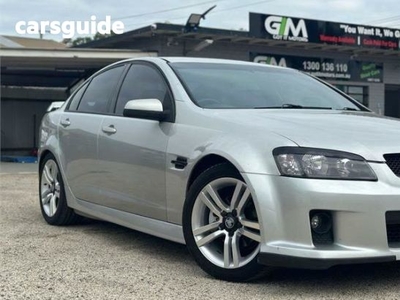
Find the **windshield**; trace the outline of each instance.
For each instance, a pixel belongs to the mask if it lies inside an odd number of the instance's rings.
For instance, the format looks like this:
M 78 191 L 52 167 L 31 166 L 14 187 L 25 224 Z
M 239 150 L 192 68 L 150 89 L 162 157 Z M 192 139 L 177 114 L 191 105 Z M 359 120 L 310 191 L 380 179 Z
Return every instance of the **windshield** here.
M 347 98 L 326 85 L 311 77 L 291 69 L 272 68 L 260 65 L 241 65 L 218 63 L 171 63 L 170 65 L 175 71 L 186 88 L 193 101 L 199 106 L 205 108 L 234 108 L 238 109 L 257 108 L 295 108 L 360 110 L 361 106 L 358 106 Z

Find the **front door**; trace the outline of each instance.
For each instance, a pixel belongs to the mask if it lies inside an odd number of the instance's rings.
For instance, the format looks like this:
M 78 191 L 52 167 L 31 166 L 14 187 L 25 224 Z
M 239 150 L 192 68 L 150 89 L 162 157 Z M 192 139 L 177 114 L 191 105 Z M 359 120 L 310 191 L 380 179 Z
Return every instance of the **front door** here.
M 114 109 L 114 116 L 106 116 L 103 120 L 99 136 L 98 148 L 99 168 L 102 175 L 101 190 L 102 195 L 101 200 L 102 205 L 148 217 L 166 220 L 166 181 L 165 177 L 166 165 L 166 152 L 169 134 L 174 123 L 124 117 L 122 115 L 125 104 L 130 100 L 156 98 L 163 102 L 164 108 L 171 105 L 172 97 L 167 85 L 160 73 L 156 68 L 148 64 L 134 63 L 130 68 L 122 84 Z

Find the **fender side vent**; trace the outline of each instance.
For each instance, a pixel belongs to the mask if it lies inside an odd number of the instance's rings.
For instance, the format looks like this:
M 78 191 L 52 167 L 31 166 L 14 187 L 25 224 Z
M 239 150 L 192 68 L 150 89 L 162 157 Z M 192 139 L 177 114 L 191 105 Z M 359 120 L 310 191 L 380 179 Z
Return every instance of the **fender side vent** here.
M 187 163 L 187 158 L 179 156 L 178 156 L 176 160 L 172 160 L 171 163 L 174 164 L 175 168 L 178 169 L 182 170 L 183 169 L 187 166 L 188 162 Z

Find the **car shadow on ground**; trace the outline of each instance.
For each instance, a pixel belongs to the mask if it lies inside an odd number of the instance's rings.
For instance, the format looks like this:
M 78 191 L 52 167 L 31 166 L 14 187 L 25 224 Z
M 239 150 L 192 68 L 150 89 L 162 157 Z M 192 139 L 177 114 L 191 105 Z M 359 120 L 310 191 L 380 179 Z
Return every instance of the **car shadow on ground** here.
M 400 277 L 400 263 L 385 263 L 379 264 L 335 266 L 327 270 L 280 269 L 252 284 L 259 285 L 269 285 L 279 289 L 285 297 L 296 298 L 330 298 L 339 299 L 343 298 L 360 299 L 365 299 L 367 296 L 376 299 L 399 299 Z
M 386 286 L 391 289 L 400 287 L 400 262 L 392 263 L 368 264 L 336 266 L 326 270 L 283 269 L 285 268 L 275 269 L 270 275 L 249 283 L 251 285 L 274 285 L 282 289 L 290 287 L 291 291 L 298 289 L 304 291 L 310 291 L 310 295 L 317 290 L 323 288 L 325 293 L 337 293 L 338 286 L 342 295 L 361 291 Z M 91 235 L 98 234 L 99 238 L 107 239 L 115 245 L 126 250 L 142 251 L 151 256 L 154 255 L 154 259 L 158 259 L 169 264 L 188 264 L 195 266 L 196 264 L 190 255 L 185 245 L 183 245 L 159 238 L 127 228 L 107 222 L 92 220 L 85 220 L 82 224 L 74 226 Z M 206 278 L 212 278 L 203 272 L 196 272 L 190 276 L 203 276 Z
M 95 234 L 104 239 L 125 250 L 143 251 L 148 255 L 155 255 L 155 258 L 162 258 L 163 261 L 174 262 L 182 262 L 182 259 L 191 261 L 190 255 L 185 245 L 177 243 L 160 238 L 138 231 L 134 230 L 115 224 L 103 221 L 84 219 L 80 224 L 73 226 L 87 234 L 91 235 Z

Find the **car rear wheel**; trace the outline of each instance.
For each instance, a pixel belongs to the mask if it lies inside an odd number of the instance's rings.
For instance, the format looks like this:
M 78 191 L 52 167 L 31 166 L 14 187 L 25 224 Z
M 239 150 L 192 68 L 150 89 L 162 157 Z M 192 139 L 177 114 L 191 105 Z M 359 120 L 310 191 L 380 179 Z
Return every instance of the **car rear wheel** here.
M 52 154 L 47 154 L 42 161 L 39 170 L 39 194 L 40 206 L 42 214 L 47 223 L 53 225 L 69 225 L 77 222 L 80 218 L 72 209 L 67 206 L 63 180 L 57 162 Z
M 257 256 L 260 250 L 261 236 L 259 220 L 250 191 L 239 172 L 229 164 L 223 163 L 212 167 L 202 173 L 194 182 L 190 188 L 184 208 L 183 219 L 183 227 L 185 240 L 189 250 L 201 268 L 211 275 L 217 278 L 230 281 L 245 281 L 253 279 L 263 274 L 267 269 L 257 263 Z

